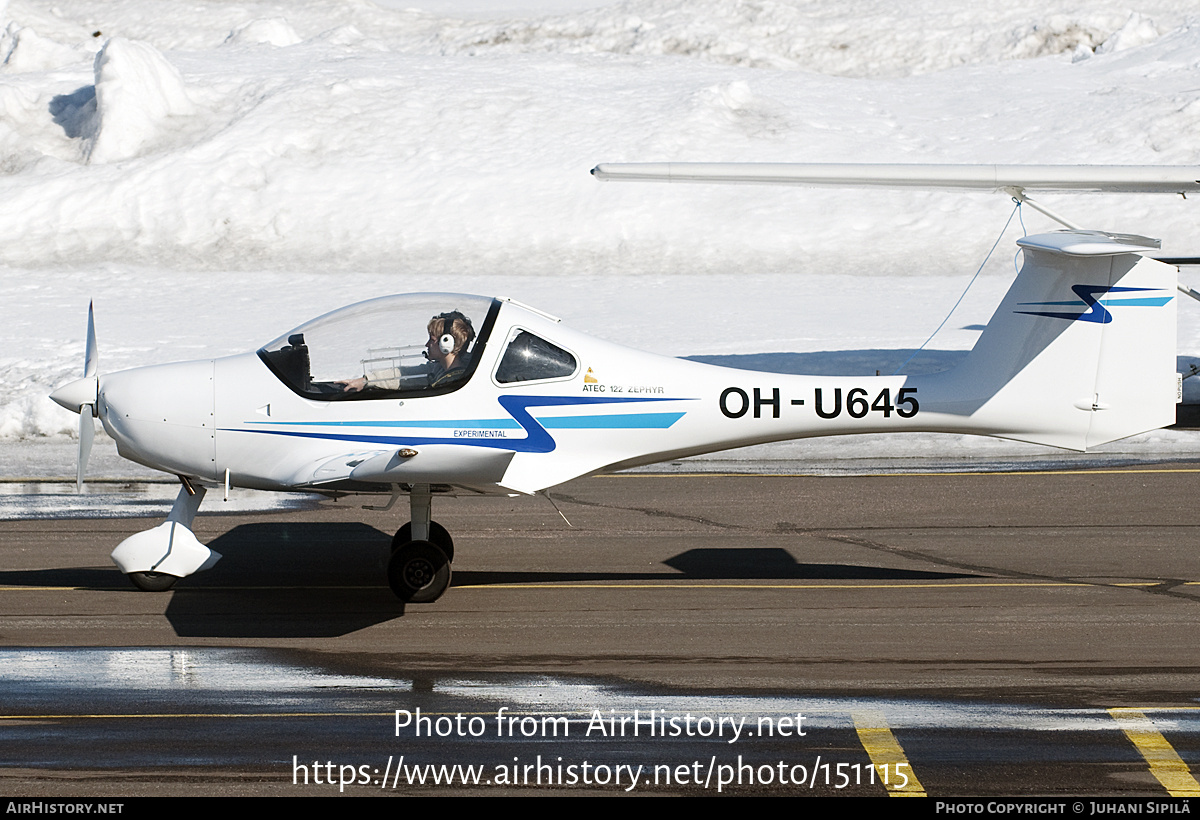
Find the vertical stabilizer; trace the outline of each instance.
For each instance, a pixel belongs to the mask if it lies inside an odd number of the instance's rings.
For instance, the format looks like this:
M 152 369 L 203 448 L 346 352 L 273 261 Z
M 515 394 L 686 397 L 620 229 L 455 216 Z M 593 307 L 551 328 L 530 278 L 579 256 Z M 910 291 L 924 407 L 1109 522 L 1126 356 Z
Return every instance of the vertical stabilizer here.
M 1027 237 L 1017 243 L 1025 250 L 1022 269 L 973 351 L 943 386 L 960 397 L 960 410 L 992 435 L 1079 450 L 1168 425 L 1174 421 L 1176 394 L 1176 268 L 1139 255 L 1157 249 L 1158 242 L 1146 238 L 1084 231 L 1064 231 Z

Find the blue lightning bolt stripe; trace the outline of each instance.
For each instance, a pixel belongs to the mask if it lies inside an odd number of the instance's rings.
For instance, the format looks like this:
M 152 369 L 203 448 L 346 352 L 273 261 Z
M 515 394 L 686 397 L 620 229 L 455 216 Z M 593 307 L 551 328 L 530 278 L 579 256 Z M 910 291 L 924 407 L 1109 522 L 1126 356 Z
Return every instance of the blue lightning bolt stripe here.
M 543 417 L 536 419 L 547 429 L 667 429 L 686 414 L 682 412 L 671 413 L 648 413 L 556 417 Z
M 1100 294 L 1161 291 L 1153 288 L 1114 287 L 1103 285 L 1073 285 L 1072 289 L 1082 301 L 1054 301 L 1021 303 L 1021 306 L 1035 307 L 1069 306 L 1087 308 L 1083 313 L 1073 312 L 1035 311 L 1018 310 L 1013 312 L 1020 314 L 1064 319 L 1071 321 L 1083 321 L 1104 324 L 1113 322 L 1113 315 L 1104 307 L 1109 306 L 1121 306 L 1160 307 L 1170 302 L 1174 296 L 1163 296 L 1108 299 L 1097 298 Z
M 299 426 L 313 428 L 328 427 L 351 428 L 405 428 L 409 429 L 430 428 L 453 429 L 522 429 L 514 418 L 497 418 L 493 419 L 440 419 L 401 421 L 391 420 L 302 422 L 277 421 L 248 421 L 247 424 Z M 546 429 L 667 429 L 685 413 L 675 412 L 551 417 L 538 417 L 537 421 Z
M 674 401 L 693 401 L 697 399 L 536 396 L 503 396 L 497 400 L 510 415 L 509 419 L 479 420 L 436 420 L 368 422 L 246 422 L 261 425 L 286 425 L 296 427 L 352 428 L 373 427 L 418 427 L 472 429 L 525 429 L 526 438 L 428 437 L 353 433 L 348 430 L 336 432 L 319 432 L 312 430 L 289 430 L 221 428 L 229 432 L 242 432 L 398 446 L 422 444 L 451 444 L 514 450 L 520 452 L 544 453 L 553 451 L 557 444 L 546 429 L 667 429 L 687 413 L 677 412 L 598 415 L 534 419 L 527 408 L 538 407 Z
M 1164 305 L 1171 301 L 1173 297 L 1143 297 L 1145 298 L 1122 299 L 1100 299 L 1099 303 L 1106 306 L 1152 306 L 1159 307 Z

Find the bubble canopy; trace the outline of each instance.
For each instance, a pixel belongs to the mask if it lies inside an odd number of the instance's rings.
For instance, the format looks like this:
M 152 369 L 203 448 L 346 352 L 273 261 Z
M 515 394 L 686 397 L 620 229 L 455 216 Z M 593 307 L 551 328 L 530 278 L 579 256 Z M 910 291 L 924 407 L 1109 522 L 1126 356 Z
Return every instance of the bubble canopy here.
M 420 293 L 381 297 L 340 308 L 301 325 L 262 347 L 257 353 L 272 372 L 297 393 L 308 398 L 326 401 L 356 400 L 443 394 L 457 389 L 471 379 L 499 309 L 500 302 L 492 298 L 448 293 Z M 425 357 L 433 320 L 452 316 L 465 320 L 470 339 L 455 352 L 454 362 L 447 367 Z M 440 331 L 441 321 L 431 330 Z

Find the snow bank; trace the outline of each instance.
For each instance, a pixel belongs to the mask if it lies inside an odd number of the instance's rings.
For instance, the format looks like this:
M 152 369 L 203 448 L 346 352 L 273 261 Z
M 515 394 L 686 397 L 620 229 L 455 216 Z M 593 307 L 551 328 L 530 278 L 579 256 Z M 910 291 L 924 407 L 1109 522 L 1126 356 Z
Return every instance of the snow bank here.
M 1129 17 L 1128 9 L 1116 4 L 1094 4 L 1085 9 L 1016 3 L 975 3 L 971 11 L 937 0 L 920 0 L 899 5 L 860 0 L 833 2 L 724 2 L 720 0 L 634 0 L 564 17 L 479 23 L 442 29 L 437 36 L 445 53 L 592 53 L 686 57 L 734 66 L 804 70 L 839 76 L 858 77 L 902 76 L 937 71 L 957 66 L 1091 50 L 1106 41 Z M 1171 3 L 1163 11 L 1178 20 L 1183 6 Z
M 480 14 L 482 3 L 463 4 L 466 20 L 444 11 L 455 4 L 431 3 L 438 13 L 429 13 L 397 1 L 386 7 L 365 1 L 299 0 L 286 6 L 288 35 L 277 23 L 282 6 L 268 0 L 228 3 L 217 0 L 198 0 L 174 7 L 169 19 L 149 11 L 146 0 L 59 0 L 48 13 L 32 0 L 12 0 L 10 13 L 53 39 L 87 36 L 99 28 L 106 35 L 148 41 L 161 51 L 200 51 L 218 47 L 240 28 L 249 25 L 248 37 L 268 36 L 256 41 L 288 46 L 291 35 L 307 42 L 339 27 L 352 26 L 367 34 L 377 48 L 417 56 L 513 54 L 599 54 L 681 58 L 724 65 L 802 70 L 847 77 L 899 77 L 951 68 L 1095 49 L 1125 25 L 1133 12 L 1154 20 L 1162 31 L 1176 28 L 1197 12 L 1188 0 L 1139 0 L 1134 7 L 1123 0 L 950 0 L 912 0 L 901 5 L 870 0 L 596 0 L 594 8 L 555 13 L 570 4 L 543 2 L 545 13 L 507 13 L 506 8 L 524 9 L 526 3 L 493 2 L 491 13 Z
M 0 228 L 23 241 L 0 244 L 0 263 L 20 267 L 112 262 L 221 269 L 407 270 L 419 278 L 448 270 L 542 273 L 651 270 L 665 273 L 788 270 L 799 260 L 827 269 L 913 274 L 924 270 L 902 261 L 913 248 L 937 247 L 927 261 L 942 273 L 976 264 L 988 241 L 980 221 L 998 226 L 1010 207 L 1002 198 L 918 193 L 819 192 L 728 187 L 599 185 L 586 172 L 599 161 L 646 160 L 1053 162 L 1193 162 L 1200 148 L 1194 70 L 1200 59 L 1200 29 L 1178 29 L 1145 45 L 1072 63 L 1069 56 L 1042 58 L 1019 71 L 1010 63 L 890 80 L 847 79 L 793 71 L 721 66 L 672 58 L 512 55 L 421 57 L 379 48 L 373 32 L 364 38 L 317 37 L 282 49 L 223 43 L 208 54 L 172 54 L 171 64 L 147 45 L 114 37 L 99 56 L 91 78 L 71 70 L 10 76 L 0 87 L 0 102 L 12 95 L 15 116 L 0 121 L 0 168 L 10 168 L 0 199 Z M 1160 235 L 1173 252 L 1190 253 L 1191 205 L 1161 198 L 1073 198 L 1070 213 L 1091 225 Z M 63 165 L 74 157 L 89 157 L 92 165 Z
M 94 100 L 81 106 L 78 128 L 87 145 L 84 156 L 92 163 L 114 162 L 134 157 L 158 140 L 171 118 L 190 115 L 195 109 L 179 72 L 152 45 L 112 37 L 97 54 L 94 61 Z

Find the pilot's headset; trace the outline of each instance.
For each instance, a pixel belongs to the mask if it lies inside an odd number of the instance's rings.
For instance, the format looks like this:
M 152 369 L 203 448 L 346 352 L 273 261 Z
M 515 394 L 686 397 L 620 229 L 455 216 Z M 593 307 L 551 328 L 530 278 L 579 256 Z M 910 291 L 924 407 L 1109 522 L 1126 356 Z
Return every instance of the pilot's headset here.
M 467 337 L 462 344 L 464 348 L 469 344 L 474 335 L 470 322 L 460 311 L 453 311 L 441 314 L 435 318 L 443 320 L 442 332 L 438 339 L 438 347 L 440 352 L 445 355 L 453 353 L 458 346 L 458 341 L 451 331 L 456 320 L 462 320 Z

